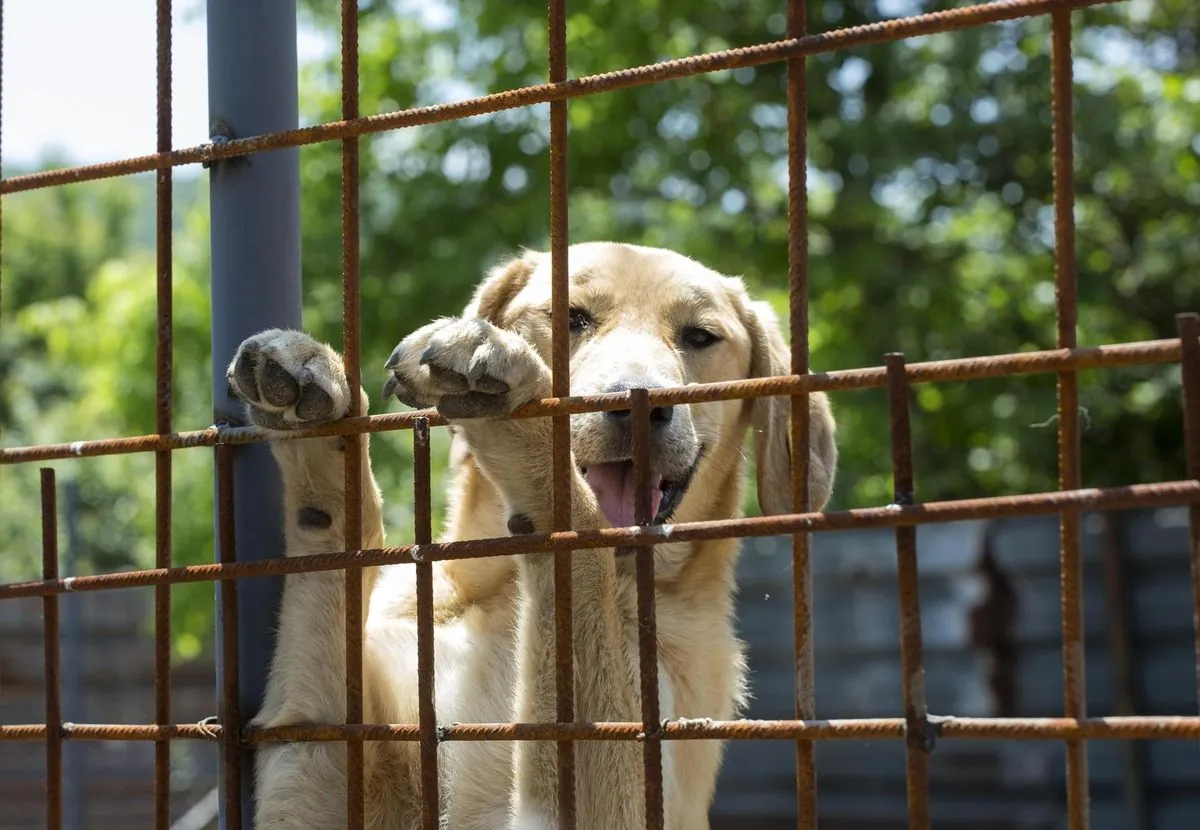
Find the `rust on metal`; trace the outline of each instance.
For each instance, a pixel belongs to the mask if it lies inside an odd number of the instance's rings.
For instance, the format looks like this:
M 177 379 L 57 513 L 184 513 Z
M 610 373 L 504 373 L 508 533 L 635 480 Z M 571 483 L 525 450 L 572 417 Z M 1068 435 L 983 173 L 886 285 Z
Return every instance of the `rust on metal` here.
M 219 585 L 222 671 L 221 700 L 221 722 L 227 727 L 222 733 L 222 783 L 226 830 L 240 830 L 242 821 L 241 776 L 241 744 L 239 732 L 241 728 L 238 631 L 238 585 L 235 578 L 226 578 Z M 215 471 L 217 483 L 217 528 L 221 567 L 236 567 L 236 537 L 234 521 L 234 498 L 233 447 L 217 447 L 215 451 Z
M 343 320 L 343 359 L 349 394 L 349 417 L 362 417 L 360 341 L 359 143 L 356 135 L 342 138 L 341 153 Z M 360 565 L 350 565 L 345 571 L 345 699 L 347 724 L 360 724 L 363 720 L 363 632 L 364 614 L 363 573 Z M 358 0 L 341 0 L 341 99 L 343 120 L 351 121 L 359 117 Z M 364 438 L 359 434 L 346 435 L 346 450 L 344 454 L 344 546 L 348 549 L 360 548 L 362 544 L 362 451 Z M 365 825 L 364 802 L 364 747 L 360 741 L 348 741 L 346 748 L 347 770 L 347 821 L 349 830 L 361 830 Z
M 159 435 L 169 435 L 172 430 L 173 307 L 172 234 L 173 168 L 164 165 L 156 170 L 156 265 L 157 307 L 155 429 Z M 172 0 L 156 0 L 157 151 L 161 157 L 172 150 Z M 171 723 L 171 651 L 170 584 L 155 586 L 154 608 L 155 694 L 155 717 L 157 724 Z M 155 563 L 158 568 L 170 568 L 172 549 L 172 454 L 168 448 L 155 453 Z M 157 830 L 167 830 L 171 822 L 170 799 L 170 744 L 165 739 L 155 745 L 154 778 L 154 825 Z
M 663 765 L 661 737 L 660 691 L 658 684 L 658 654 L 653 545 L 645 545 L 634 549 L 637 599 L 639 667 L 642 712 L 645 818 L 647 830 L 661 830 L 664 826 Z M 646 389 L 633 389 L 631 393 L 631 415 L 634 494 L 634 519 L 638 526 L 649 526 L 652 520 L 651 475 L 648 462 L 651 457 L 651 410 Z
M 1077 346 L 1077 287 L 1075 263 L 1073 117 L 1071 29 L 1070 10 L 1055 10 L 1052 16 L 1052 57 L 1053 177 L 1055 228 L 1055 264 L 1057 347 L 1069 349 Z M 1083 638 L 1081 520 L 1079 509 L 1066 507 L 1060 515 L 1064 715 L 1079 719 L 1086 717 L 1086 681 Z M 1078 379 L 1074 370 L 1064 370 L 1058 376 L 1058 434 L 1059 488 L 1073 491 L 1081 486 Z M 1085 830 L 1089 825 L 1087 746 L 1078 740 L 1067 742 L 1067 802 L 1068 826 L 1073 830 Z
M 159 167 L 201 164 L 262 152 L 471 117 L 511 109 L 654 84 L 664 81 L 746 67 L 753 67 L 795 58 L 833 52 L 1045 14 L 1058 9 L 1075 9 L 1112 4 L 1118 0 L 1001 0 L 994 2 L 883 21 L 792 39 L 719 51 L 600 74 L 495 93 L 451 103 L 402 110 L 172 151 L 166 158 L 153 155 L 11 177 L 0 182 L 0 194 L 18 192 L 151 171 Z
M 937 727 L 939 739 L 1024 740 L 1200 740 L 1200 716 L 1136 716 L 1094 718 L 1081 721 L 1065 718 L 938 718 Z M 901 718 L 804 721 L 790 720 L 740 720 L 736 721 L 672 720 L 662 723 L 662 737 L 666 740 L 829 740 L 904 739 L 906 722 Z M 640 722 L 606 722 L 602 723 L 465 723 L 442 726 L 439 737 L 443 741 L 546 741 L 569 735 L 572 740 L 639 740 L 644 730 Z M 349 734 L 362 741 L 420 741 L 418 724 L 320 724 L 316 725 L 249 728 L 245 737 L 247 744 L 279 742 L 343 742 Z M 132 725 L 63 723 L 61 731 L 64 740 L 91 741 L 223 740 L 227 733 L 220 724 Z M 34 742 L 46 740 L 46 724 L 0 725 L 0 741 Z
M 918 563 L 915 525 L 895 528 L 899 598 L 902 694 L 905 716 L 906 748 L 906 781 L 910 829 L 919 830 L 930 826 L 928 755 L 932 748 L 933 735 L 930 731 L 926 701 L 922 634 L 919 598 Z M 905 372 L 905 361 L 902 354 L 887 354 L 891 450 L 894 484 L 894 505 L 915 506 L 915 480 L 913 470 L 909 396 L 910 391 Z
M 446 423 L 433 409 L 384 415 L 349 417 L 323 426 L 267 436 L 253 428 L 210 428 L 162 436 L 152 435 L 0 449 L 0 465 L 187 448 L 370 433 L 411 429 L 418 418 L 427 418 L 432 426 Z M 977 380 L 1018 375 L 1138 365 L 1177 363 L 1181 358 L 1178 338 L 1122 344 L 914 363 L 908 366 L 909 384 Z M 796 376 L 791 375 L 649 390 L 651 406 L 681 405 L 772 396 L 885 388 L 886 370 L 883 366 Z M 628 391 L 591 395 L 553 397 L 523 405 L 508 417 L 531 418 L 553 415 L 630 409 Z
M 1200 504 L 1200 481 L 1186 480 L 1147 484 L 924 503 L 908 507 L 896 505 L 825 512 L 691 522 L 644 528 L 618 528 L 531 534 L 514 537 L 434 543 L 420 548 L 421 561 L 432 561 L 546 553 L 562 550 L 632 547 L 661 542 L 668 532 L 672 541 L 683 542 L 778 535 L 903 526 L 1058 513 L 1069 507 L 1091 510 L 1113 510 Z M 73 578 L 0 584 L 0 600 L 59 593 L 107 590 L 171 583 L 205 582 L 337 570 L 351 563 L 364 567 L 414 563 L 413 545 L 262 560 L 131 571 Z
M 1096 718 L 1080 721 L 1064 718 L 939 718 L 937 725 L 939 739 L 1042 740 L 1086 739 L 1097 740 L 1193 740 L 1200 737 L 1200 716 L 1144 716 Z M 767 720 L 709 721 L 681 719 L 661 723 L 661 737 L 667 740 L 835 740 L 904 739 L 906 721 L 902 718 L 805 721 Z M 554 723 L 454 724 L 441 728 L 442 741 L 476 741 L 551 740 L 567 734 L 574 740 L 639 740 L 644 732 L 642 723 Z M 342 740 L 343 725 L 252 730 L 249 737 L 252 742 L 291 740 Z M 399 724 L 350 727 L 361 731 L 365 740 L 419 740 L 418 727 Z
M 570 359 L 568 246 L 568 177 L 567 104 L 565 100 L 555 100 L 550 105 L 550 144 L 549 148 L 551 261 L 552 277 L 551 303 L 552 309 L 552 394 L 559 398 L 570 396 Z M 556 718 L 564 723 L 574 719 L 573 598 L 570 549 L 559 549 L 554 556 L 556 677 Z M 571 528 L 573 472 L 569 417 L 560 413 L 552 421 L 552 455 L 553 531 L 567 531 Z M 561 741 L 557 744 L 558 819 L 561 830 L 572 830 L 576 825 L 575 788 L 575 752 L 572 743 Z M 548 0 L 547 15 L 550 84 L 565 83 L 567 75 L 565 0 Z
M 787 62 L 788 186 L 788 241 L 790 372 L 801 378 L 809 374 L 809 319 L 807 156 L 807 58 L 798 56 Z M 792 535 L 793 642 L 795 690 L 795 717 L 802 720 L 815 719 L 815 674 L 812 636 L 813 618 L 812 604 L 811 537 L 803 532 Z M 809 393 L 801 391 L 791 397 L 790 431 L 792 511 L 797 514 L 810 511 L 809 477 L 810 443 Z M 797 828 L 813 830 L 818 826 L 815 747 L 811 741 L 796 742 Z M 807 33 L 807 0 L 788 0 L 787 34 L 790 39 L 801 40 Z
M 1200 481 L 1200 315 L 1190 313 L 1178 315 L 1177 323 L 1182 345 L 1181 365 L 1186 465 L 1186 475 L 1193 480 Z M 1189 547 L 1193 596 L 1193 620 L 1195 635 L 1196 663 L 1196 695 L 1200 707 L 1200 503 L 1190 503 L 1189 508 Z
M 125 724 L 84 724 L 67 722 L 60 724 L 57 729 L 41 724 L 0 724 L 0 741 L 46 741 L 50 732 L 58 732 L 63 740 L 84 741 L 125 741 L 156 742 L 162 740 L 199 740 L 220 741 L 223 735 L 223 727 L 217 723 L 149 725 Z
M 438 769 L 438 734 L 435 699 L 435 646 L 432 562 L 417 561 L 415 569 L 417 608 L 417 667 L 421 789 L 422 793 L 422 827 L 426 830 L 439 830 L 440 812 Z M 413 432 L 414 464 L 414 539 L 417 546 L 432 543 L 430 437 L 428 421 L 418 421 Z
M 62 827 L 63 796 L 62 791 L 62 746 L 63 742 L 61 700 L 61 642 L 59 626 L 59 604 L 57 595 L 43 596 L 44 642 L 44 657 L 47 824 L 49 830 Z M 58 578 L 57 499 L 55 470 L 44 467 L 41 472 L 41 508 L 43 577 L 48 580 Z

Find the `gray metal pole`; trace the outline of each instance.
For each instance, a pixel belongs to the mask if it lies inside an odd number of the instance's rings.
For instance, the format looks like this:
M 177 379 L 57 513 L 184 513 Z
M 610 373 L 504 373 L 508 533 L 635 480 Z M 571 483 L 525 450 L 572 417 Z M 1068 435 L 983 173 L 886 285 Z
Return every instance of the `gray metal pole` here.
M 299 153 L 295 148 L 217 162 L 211 169 L 211 228 L 213 388 L 214 421 L 237 424 L 244 418 L 240 405 L 229 395 L 224 369 L 242 339 L 269 327 L 301 327 L 299 183 Z M 297 59 L 297 21 L 295 0 L 207 0 L 207 15 L 210 125 L 213 137 L 239 138 L 298 127 Z M 237 560 L 246 561 L 283 556 L 281 487 L 275 465 L 265 444 L 237 448 L 233 461 Z M 240 707 L 244 719 L 249 719 L 260 707 L 272 653 L 282 582 L 277 579 L 256 579 L 239 583 L 239 655 Z M 243 756 L 242 827 L 252 828 L 252 758 Z M 225 828 L 226 806 L 222 798 L 220 827 Z

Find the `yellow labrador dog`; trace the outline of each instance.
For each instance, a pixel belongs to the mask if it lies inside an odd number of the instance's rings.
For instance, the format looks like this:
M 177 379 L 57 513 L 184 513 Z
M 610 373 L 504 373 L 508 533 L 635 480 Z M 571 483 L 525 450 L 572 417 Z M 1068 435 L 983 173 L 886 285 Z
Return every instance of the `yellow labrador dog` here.
M 461 317 L 441 319 L 403 339 L 387 362 L 386 394 L 415 407 L 435 407 L 454 424 L 453 481 L 445 540 L 464 540 L 549 530 L 551 519 L 551 425 L 548 419 L 499 420 L 517 406 L 551 394 L 550 256 L 528 253 L 490 272 Z M 569 249 L 572 394 L 587 394 L 788 374 L 789 361 L 777 321 L 765 304 L 751 302 L 740 279 L 722 276 L 677 252 L 596 242 Z M 552 557 L 541 554 L 437 563 L 435 570 L 436 704 L 440 723 L 555 720 Z M 741 514 L 745 434 L 754 429 L 760 501 L 767 512 L 790 512 L 789 412 L 786 397 L 656 408 L 652 413 L 653 508 L 656 523 L 732 518 Z M 735 718 L 744 699 L 745 665 L 733 618 L 736 540 L 659 544 L 654 553 L 662 717 Z M 607 549 L 573 553 L 576 709 L 580 721 L 640 721 L 634 562 Z M 288 576 L 265 704 L 256 721 L 265 726 L 344 721 L 344 576 L 336 572 Z M 454 743 L 439 748 L 442 826 L 448 830 L 549 829 L 557 827 L 555 746 L 548 742 Z M 336 420 L 348 412 L 348 391 L 340 356 L 304 333 L 271 329 L 244 341 L 227 372 L 253 423 L 271 434 Z M 414 723 L 418 720 L 414 570 L 400 565 L 363 574 L 367 611 L 364 632 L 365 718 L 370 722 Z M 259 751 L 257 821 L 261 828 L 345 827 L 345 749 L 335 742 L 266 745 Z M 334 437 L 273 443 L 285 489 L 287 554 L 298 555 L 343 549 L 345 440 Z M 582 530 L 634 524 L 630 421 L 627 411 L 572 416 L 573 528 Z M 577 809 L 581 830 L 630 830 L 644 826 L 641 747 L 632 741 L 577 743 Z M 364 787 L 370 828 L 416 828 L 419 821 L 420 785 L 416 744 L 370 741 L 365 748 Z M 666 824 L 676 830 L 704 829 L 723 748 L 717 741 L 688 741 L 664 745 Z M 833 485 L 836 457 L 833 421 L 825 395 L 812 394 L 810 479 L 813 508 L 824 506 Z M 384 546 L 380 495 L 372 475 L 363 438 L 363 545 Z

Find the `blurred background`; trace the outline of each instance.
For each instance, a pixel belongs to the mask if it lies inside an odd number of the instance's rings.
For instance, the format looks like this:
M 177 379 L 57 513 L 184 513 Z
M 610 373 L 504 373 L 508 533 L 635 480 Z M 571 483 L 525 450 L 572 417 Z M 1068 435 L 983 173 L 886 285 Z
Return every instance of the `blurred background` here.
M 1055 347 L 1048 17 L 813 57 L 809 62 L 809 160 L 812 366 L 815 372 L 879 364 L 885 351 L 904 351 L 911 362 Z M 1175 336 L 1175 313 L 1200 309 L 1200 136 L 1199 7 L 1189 0 L 1133 0 L 1074 13 L 1079 344 L 1089 345 Z M 154 431 L 154 177 L 136 176 L 5 196 L 0 307 L 0 446 L 144 434 Z M 673 248 L 748 281 L 753 291 L 786 309 L 786 117 L 782 63 L 573 100 L 570 105 L 571 240 L 612 239 Z M 366 385 L 398 339 L 436 315 L 457 313 L 486 267 L 521 248 L 548 244 L 548 106 L 538 106 L 362 139 L 362 334 Z M 154 10 L 149 0 L 18 2 L 5 4 L 3 144 L 4 175 L 147 154 L 154 150 Z M 370 114 L 539 83 L 547 77 L 545 5 L 531 0 L 362 0 L 361 5 L 361 111 Z M 1039 491 L 1056 487 L 1054 377 L 1045 376 L 916 387 L 914 434 L 918 499 L 933 500 Z M 780 0 L 589 0 L 568 5 L 569 70 L 574 77 L 784 37 L 785 10 Z M 1085 487 L 1178 479 L 1184 475 L 1178 366 L 1153 366 L 1081 374 Z M 153 458 L 117 456 L 57 464 L 69 498 L 69 574 L 147 567 L 153 560 Z M 175 427 L 194 430 L 210 424 L 209 373 L 231 357 L 209 353 L 208 187 L 204 170 L 186 166 L 174 172 Z M 152 721 L 145 591 L 95 595 L 108 606 L 78 610 L 82 644 L 109 638 L 80 687 L 106 694 L 81 722 Z M 335 142 L 301 149 L 305 326 L 337 346 L 341 319 L 339 147 Z M 772 687 L 771 668 L 790 660 L 789 554 L 764 542 L 745 567 L 770 604 L 743 608 L 761 700 L 753 715 L 789 716 L 790 670 Z M 891 500 L 886 398 L 878 390 L 835 395 L 842 457 L 833 509 L 884 504 Z M 970 634 L 974 610 L 989 596 L 1023 596 L 989 575 L 1003 558 L 981 553 L 996 528 L 958 529 L 948 555 L 967 586 L 926 634 L 949 631 L 946 649 L 979 661 L 979 713 L 1000 712 L 987 636 Z M 0 606 L 0 721 L 40 721 L 40 606 Z M 303 0 L 299 37 L 301 122 L 335 120 L 339 115 L 337 3 Z M 197 584 L 172 591 L 176 683 L 195 686 L 195 703 L 179 703 L 179 720 L 214 714 L 211 690 L 212 588 Z M 191 146 L 207 141 L 204 6 L 195 0 L 178 0 L 174 36 L 174 145 Z M 40 573 L 37 465 L 0 468 L 0 581 L 28 579 Z M 174 562 L 212 560 L 212 453 L 191 449 L 174 456 Z M 408 435 L 400 432 L 371 441 L 391 540 L 409 541 L 411 466 Z M 966 3 L 888 0 L 811 0 L 808 30 L 817 32 Z M 851 711 L 818 653 L 818 714 L 887 715 L 899 706 L 899 680 Z M 1186 607 L 1146 590 L 1146 612 L 1169 616 L 1169 645 L 1178 652 L 1181 703 L 1160 701 L 1173 714 L 1189 704 Z M 1135 521 L 1170 533 L 1154 585 L 1186 587 L 1186 549 L 1175 518 L 1160 512 Z M 820 541 L 838 597 L 869 590 L 870 581 L 839 552 L 870 543 L 841 536 Z M 212 786 L 211 750 L 181 747 L 179 813 Z M 895 617 L 883 594 L 861 600 L 877 614 L 841 631 L 868 638 L 895 660 Z M 1006 711 L 1052 715 L 1061 710 L 1054 660 L 1029 681 L 1049 692 Z M 26 792 L 13 773 L 34 770 L 28 744 L 0 765 L 0 787 Z M 1107 583 L 1100 581 L 1092 605 L 1105 649 Z M 728 826 L 761 826 L 792 808 L 782 795 L 773 810 Z M 1035 564 L 1054 574 L 1057 541 L 1049 532 Z M 1200 778 L 1197 752 L 1164 764 Z M 1045 821 L 1061 819 L 1061 793 L 1051 787 Z M 1127 530 L 1130 561 L 1154 546 Z M 773 791 L 789 793 L 787 757 L 782 758 Z M 817 644 L 844 662 L 848 646 L 835 638 Z M 1108 548 L 1097 540 L 1092 564 L 1101 578 Z M 847 689 L 862 678 L 862 665 L 845 663 Z M 965 714 L 962 695 L 938 705 Z M 1113 798 L 1137 813 L 1118 781 Z M 1061 778 L 1059 755 L 1046 775 Z

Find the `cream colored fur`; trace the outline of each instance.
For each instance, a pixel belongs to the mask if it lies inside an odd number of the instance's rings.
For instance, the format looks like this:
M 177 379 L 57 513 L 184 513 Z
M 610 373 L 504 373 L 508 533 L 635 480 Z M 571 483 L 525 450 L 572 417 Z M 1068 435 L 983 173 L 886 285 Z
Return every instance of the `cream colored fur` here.
M 444 541 L 507 536 L 510 516 L 540 532 L 551 528 L 551 428 L 548 419 L 499 420 L 495 417 L 550 393 L 550 267 L 548 255 L 529 253 L 490 272 L 462 317 L 440 320 L 407 337 L 392 354 L 387 391 L 416 406 L 437 406 L 454 424 L 454 475 Z M 751 303 L 741 283 L 673 252 L 607 243 L 572 246 L 569 256 L 572 307 L 587 310 L 592 324 L 572 338 L 572 393 L 598 392 L 622 381 L 674 386 L 788 373 L 787 352 L 776 320 L 765 304 Z M 438 563 L 435 567 L 436 703 L 439 723 L 555 720 L 552 561 L 546 554 Z M 659 544 L 655 556 L 662 717 L 736 718 L 745 695 L 745 663 L 732 618 L 737 541 Z M 718 402 L 679 408 L 655 443 L 652 464 L 666 472 L 696 461 L 694 476 L 671 521 L 729 518 L 741 515 L 745 434 L 752 427 L 757 439 L 760 500 L 768 511 L 791 509 L 787 398 Z M 573 553 L 576 709 L 580 721 L 640 721 L 636 601 L 632 559 L 604 550 Z M 267 697 L 256 722 L 267 726 L 344 721 L 344 576 L 334 572 L 288 576 Z M 542 742 L 449 743 L 438 748 L 443 828 L 450 830 L 557 827 L 555 745 Z M 260 428 L 278 432 L 345 417 L 349 396 L 339 355 L 303 333 L 271 330 L 246 340 L 229 366 L 229 380 Z M 413 568 L 398 566 L 365 572 L 364 711 L 367 722 L 417 723 L 415 591 Z M 336 742 L 265 745 L 259 750 L 257 820 L 261 828 L 336 828 L 345 826 L 345 748 Z M 341 550 L 344 546 L 344 438 L 273 442 L 285 489 L 287 555 Z M 581 830 L 625 830 L 644 826 L 640 744 L 629 742 L 577 742 L 577 812 Z M 364 777 L 369 828 L 405 830 L 419 826 L 420 782 L 415 743 L 367 742 Z M 672 830 L 703 830 L 723 749 L 716 741 L 664 742 L 666 820 Z M 824 395 L 812 394 L 810 480 L 813 508 L 823 507 L 832 487 L 835 465 L 834 423 Z M 621 438 L 604 415 L 574 416 L 571 441 L 577 466 L 615 458 Z M 363 545 L 384 545 L 380 500 L 363 437 Z M 573 484 L 573 526 L 577 531 L 608 526 L 591 488 L 577 468 Z M 680 341 L 688 327 L 702 327 L 720 340 L 699 349 Z

